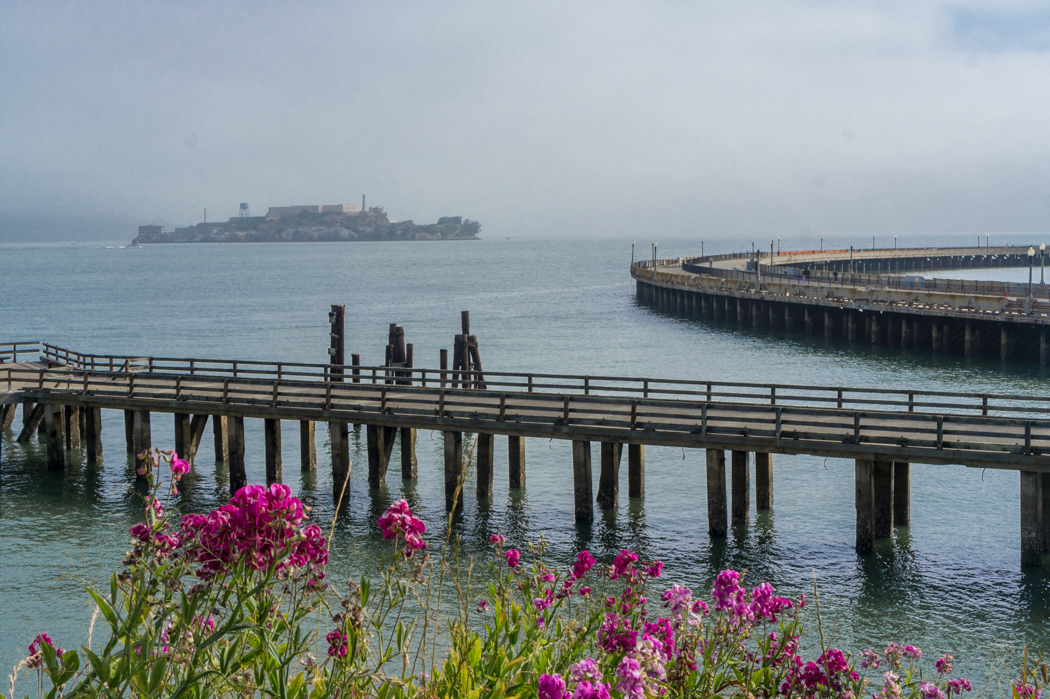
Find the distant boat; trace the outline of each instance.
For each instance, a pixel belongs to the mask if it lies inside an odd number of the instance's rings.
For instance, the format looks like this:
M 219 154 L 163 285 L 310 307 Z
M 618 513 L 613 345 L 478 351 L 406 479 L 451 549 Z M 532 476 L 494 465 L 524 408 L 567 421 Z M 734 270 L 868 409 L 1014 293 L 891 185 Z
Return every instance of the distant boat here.
M 142 246 L 138 243 L 137 239 L 133 241 L 129 247 L 136 248 L 138 248 Z

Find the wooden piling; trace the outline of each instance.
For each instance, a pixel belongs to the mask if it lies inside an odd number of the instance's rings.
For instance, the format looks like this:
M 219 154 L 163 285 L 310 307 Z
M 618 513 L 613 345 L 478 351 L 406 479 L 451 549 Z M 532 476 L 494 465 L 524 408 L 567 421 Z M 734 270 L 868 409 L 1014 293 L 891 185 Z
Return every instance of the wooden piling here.
M 910 462 L 894 462 L 893 485 L 893 518 L 895 526 L 910 526 Z
M 1036 472 L 1020 471 L 1020 507 L 1021 529 L 1021 565 L 1039 565 L 1042 553 L 1042 538 L 1044 521 L 1042 483 L 1041 473 Z
M 825 340 L 834 338 L 834 322 L 831 310 L 826 308 L 824 311 L 824 323 L 823 327 Z
M 124 416 L 125 434 L 127 454 L 131 455 L 135 455 L 134 432 L 134 411 L 130 410 L 124 410 Z
M 725 537 L 728 531 L 727 520 L 725 463 L 725 452 L 720 449 L 706 449 L 706 464 L 708 511 L 709 535 L 713 537 Z
M 604 510 L 616 509 L 618 505 L 619 479 L 619 470 L 622 454 L 623 444 L 618 442 L 601 442 L 600 448 L 601 460 L 597 500 L 598 505 Z
M 969 320 L 965 321 L 964 334 L 964 356 L 968 358 L 975 357 L 977 345 L 976 340 L 976 332 Z
M 869 459 L 855 459 L 855 495 L 856 517 L 856 551 L 860 554 L 867 554 L 873 549 L 874 533 L 874 461 Z
M 477 471 L 476 496 L 479 500 L 491 498 L 494 492 L 494 434 L 478 433 L 476 449 L 475 448 Z
M 136 470 L 149 469 L 151 461 L 146 453 L 152 448 L 151 431 L 151 416 L 149 411 L 136 410 L 132 412 L 133 434 L 133 451 L 135 459 Z M 146 476 L 139 476 L 140 481 Z
M 750 502 L 749 452 L 733 450 L 731 454 L 731 521 L 733 526 L 744 525 L 749 521 Z
M 525 438 L 517 436 L 508 436 L 509 488 L 522 490 L 526 485 L 526 471 Z
M 79 450 L 81 446 L 80 411 L 79 406 L 70 406 L 68 405 L 64 407 L 64 428 L 66 449 L 73 450 Z
M 881 343 L 880 320 L 879 314 L 872 314 L 870 321 L 870 340 L 872 345 L 877 345 Z
M 805 331 L 807 335 L 812 335 L 814 331 L 814 322 L 813 315 L 809 307 L 805 306 L 803 310 Z
M 367 424 L 368 482 L 370 488 L 386 487 L 386 475 L 393 446 L 398 428 Z
M 418 462 L 415 445 L 417 432 L 415 428 L 400 428 L 400 450 L 402 479 L 416 481 L 418 477 Z
M 28 411 L 28 416 L 24 418 L 23 428 L 16 440 L 20 443 L 27 443 L 38 430 L 40 425 L 44 424 L 46 408 L 45 404 L 37 403 Z M 23 411 L 25 412 L 30 403 L 23 403 Z
M 190 415 L 183 413 L 174 413 L 174 450 L 181 458 L 185 459 L 188 454 L 190 444 L 192 440 L 192 434 L 190 422 Z
M 572 448 L 575 522 L 590 524 L 593 520 L 593 503 L 591 457 L 591 441 L 573 440 Z
M 641 444 L 630 444 L 628 447 L 628 494 L 630 498 L 645 498 L 645 446 Z
M 273 418 L 265 418 L 264 423 L 265 464 L 267 484 L 280 483 L 283 478 L 282 445 L 281 434 L 281 420 Z
M 873 520 L 873 534 L 875 538 L 891 538 L 894 524 L 894 469 L 892 461 L 875 460 L 873 470 L 873 507 L 874 511 Z
M 247 484 L 245 465 L 245 450 L 244 417 L 227 415 L 227 432 L 228 454 L 227 462 L 229 470 L 229 479 L 231 496 Z
M 314 421 L 306 420 L 300 420 L 300 442 L 301 464 L 301 472 L 312 472 L 316 471 L 316 454 L 315 425 Z
M 1045 366 L 1050 363 L 1050 344 L 1047 340 L 1047 332 L 1045 327 L 1041 327 L 1039 333 L 1039 364 Z
M 90 465 L 101 463 L 103 459 L 103 446 L 101 436 L 102 429 L 101 410 L 100 406 L 93 406 L 89 405 L 82 408 L 85 418 L 85 422 L 84 439 L 86 443 L 87 457 L 87 463 Z
M 7 431 L 11 429 L 16 409 L 16 404 L 10 404 L 0 407 L 1 412 L 0 413 L 0 431 Z
M 931 325 L 931 343 L 932 351 L 939 352 L 942 350 L 942 340 L 941 325 L 934 321 Z
M 348 423 L 341 421 L 333 421 L 328 423 L 331 448 L 331 461 L 333 488 L 333 493 L 337 499 L 344 491 L 344 484 L 348 479 L 350 471 L 349 442 L 349 432 Z M 343 494 L 343 503 L 347 496 Z
M 760 511 L 771 509 L 774 501 L 772 455 L 771 453 L 755 452 L 756 486 L 756 509 Z
M 66 463 L 66 442 L 64 434 L 64 408 L 60 405 L 49 405 L 45 407 L 44 419 L 46 438 L 47 461 L 48 471 L 61 471 L 65 469 Z
M 462 432 L 444 432 L 444 465 L 445 487 L 445 503 L 447 512 L 460 512 L 463 506 L 462 479 L 464 470 L 462 442 Z
M 228 419 L 228 416 L 216 415 L 212 417 L 213 423 L 214 447 L 216 462 L 229 463 Z
M 1010 335 L 1007 324 L 1003 323 L 1000 327 L 1000 361 L 1007 361 L 1010 359 L 1012 348 L 1011 346 Z
M 1042 513 L 1042 549 L 1043 553 L 1050 553 L 1050 473 L 1044 471 L 1041 475 Z
M 846 311 L 847 319 L 847 338 L 850 343 L 854 343 L 857 339 L 858 333 L 858 320 L 857 313 L 850 310 Z
M 793 317 L 791 305 L 790 303 L 783 303 L 784 308 L 783 310 L 784 314 L 783 321 L 784 322 L 783 329 L 787 332 L 791 332 L 793 329 Z

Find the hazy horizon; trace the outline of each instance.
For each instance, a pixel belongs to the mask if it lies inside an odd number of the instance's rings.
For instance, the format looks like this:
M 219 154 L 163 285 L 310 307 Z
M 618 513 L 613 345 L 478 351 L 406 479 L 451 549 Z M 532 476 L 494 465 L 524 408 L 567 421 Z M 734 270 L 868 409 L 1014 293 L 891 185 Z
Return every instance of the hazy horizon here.
M 389 4 L 373 3 L 105 3 L 23 2 L 0 7 L 0 240 L 130 239 L 139 224 L 185 225 L 235 216 L 243 200 L 259 215 L 270 206 L 341 203 L 383 205 L 392 219 L 429 223 L 446 214 L 480 220 L 483 236 L 736 237 L 814 237 L 1041 231 L 1050 229 L 1050 92 L 1050 10 L 1033 2 L 889 2 L 843 5 L 826 2 L 500 4 L 475 2 Z

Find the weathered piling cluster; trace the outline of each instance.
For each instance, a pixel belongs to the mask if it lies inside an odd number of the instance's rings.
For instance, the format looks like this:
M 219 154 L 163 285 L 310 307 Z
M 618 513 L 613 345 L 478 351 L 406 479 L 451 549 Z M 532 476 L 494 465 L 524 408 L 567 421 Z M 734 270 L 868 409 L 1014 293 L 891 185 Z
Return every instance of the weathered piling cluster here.
M 43 429 L 50 470 L 62 470 L 71 457 L 101 463 L 101 409 L 124 410 L 127 453 L 140 470 L 149 466 L 138 456 L 151 446 L 151 423 L 160 413 L 173 415 L 177 452 L 193 461 L 211 418 L 216 459 L 228 465 L 231 491 L 245 485 L 245 419 L 263 419 L 267 482 L 282 481 L 281 423 L 299 421 L 302 470 L 317 469 L 314 422 L 329 423 L 334 499 L 343 501 L 349 467 L 349 426 L 366 426 L 369 487 L 384 487 L 395 440 L 401 440 L 402 479 L 418 478 L 414 436 L 419 428 L 443 432 L 445 504 L 449 512 L 461 509 L 468 489 L 466 453 L 474 453 L 475 496 L 481 501 L 494 495 L 495 434 L 507 436 L 508 487 L 526 488 L 526 437 L 570 440 L 575 521 L 584 527 L 593 521 L 595 505 L 605 511 L 619 507 L 620 460 L 627 445 L 629 498 L 645 497 L 645 446 L 671 446 L 704 451 L 709 535 L 725 538 L 731 526 L 746 525 L 751 505 L 752 458 L 756 510 L 773 508 L 773 453 L 854 459 L 857 550 L 863 553 L 910 521 L 910 463 L 951 464 L 1020 471 L 1021 557 L 1024 564 L 1038 564 L 1050 543 L 1050 397 L 1042 397 L 614 377 L 482 372 L 477 340 L 464 313 L 456 369 L 448 369 L 446 350 L 439 370 L 414 368 L 412 347 L 400 325 L 390 326 L 384 366 L 363 367 L 355 354 L 349 364 L 305 364 L 86 355 L 43 345 L 40 362 L 0 365 L 1 425 L 9 429 L 19 404 L 24 418 L 18 440 L 24 442 Z M 342 360 L 341 312 L 333 310 L 333 360 Z M 592 491 L 594 442 L 599 442 L 597 492 Z

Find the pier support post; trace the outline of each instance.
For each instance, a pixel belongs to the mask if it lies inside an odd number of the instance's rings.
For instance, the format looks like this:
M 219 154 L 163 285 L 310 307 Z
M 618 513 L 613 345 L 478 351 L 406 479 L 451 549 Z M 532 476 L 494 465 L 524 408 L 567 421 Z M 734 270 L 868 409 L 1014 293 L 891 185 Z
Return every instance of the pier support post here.
M 331 460 L 333 491 L 334 497 L 338 499 L 344 493 L 344 484 L 348 479 L 350 471 L 349 444 L 349 427 L 347 422 L 339 421 L 331 421 L 329 425 L 329 431 L 331 447 Z M 347 496 L 343 495 L 344 502 Z M 346 490 L 350 490 L 348 484 Z
M 871 330 L 870 338 L 871 344 L 876 345 L 881 342 L 880 324 L 879 319 L 879 314 L 876 313 L 872 315 L 870 322 L 870 332 Z
M 447 512 L 458 512 L 462 510 L 463 504 L 462 484 L 461 480 L 463 473 L 462 432 L 444 432 L 444 467 L 445 489 L 445 504 Z
M 282 445 L 281 438 L 281 420 L 274 418 L 264 418 L 265 463 L 267 484 L 280 483 L 283 478 Z
M 1042 510 L 1042 547 L 1043 553 L 1050 553 L 1050 473 L 1044 472 L 1041 476 Z
M 834 336 L 834 321 L 832 313 L 829 309 L 824 309 L 824 325 L 823 327 L 825 339 L 832 339 Z
M 417 480 L 418 476 L 418 460 L 416 454 L 415 444 L 416 440 L 416 429 L 412 428 L 400 428 L 400 446 L 402 478 L 405 480 Z
M 894 522 L 894 470 L 893 463 L 889 461 L 875 460 L 873 470 L 874 538 L 891 538 Z
M 23 428 L 16 440 L 20 443 L 26 443 L 30 441 L 32 437 L 45 422 L 46 405 L 39 403 L 34 405 L 30 403 L 23 403 Z
M 942 340 L 941 325 L 935 320 L 931 325 L 931 343 L 932 351 L 937 352 L 941 351 L 942 347 Z
M 752 329 L 756 331 L 760 329 L 761 307 L 758 301 L 752 300 L 749 304 L 750 313 L 752 325 Z
M 127 454 L 132 455 L 136 454 L 134 439 L 134 411 L 130 410 L 124 410 L 125 433 Z
M 964 329 L 964 356 L 968 358 L 975 356 L 976 352 L 976 333 L 970 321 L 966 321 Z
M 300 427 L 301 472 L 316 472 L 316 454 L 315 425 L 314 421 L 306 420 L 300 420 Z
M 1043 510 L 1042 478 L 1040 473 L 1036 472 L 1020 471 L 1020 507 L 1021 529 L 1021 562 L 1023 566 L 1039 564 L 1042 552 L 1042 546 L 1043 522 L 1045 514 Z
M 725 452 L 720 449 L 706 449 L 706 464 L 708 507 L 709 535 L 713 537 L 725 537 L 727 532 L 726 484 L 725 467 Z
M 912 344 L 912 326 L 907 316 L 903 316 L 901 322 L 901 348 L 909 348 Z
M 188 461 L 192 468 L 206 427 L 208 419 L 208 415 L 204 414 L 193 415 L 190 421 L 190 440 L 187 451 L 183 458 Z
M 847 336 L 848 342 L 853 343 L 857 340 L 858 330 L 857 314 L 851 310 L 846 311 L 847 319 Z
M 1004 322 L 1000 328 L 1000 361 L 1006 361 L 1010 359 L 1012 351 L 1010 334 L 1008 330 L 1007 326 Z
M 230 488 L 231 496 L 247 484 L 245 465 L 245 449 L 244 418 L 239 416 L 227 416 L 227 423 L 228 463 Z
M 216 462 L 229 463 L 228 417 L 221 415 L 216 415 L 212 417 L 213 423 L 214 447 Z
M 645 498 L 645 446 L 641 444 L 630 444 L 628 447 L 628 496 L 631 498 Z
M 791 303 L 784 303 L 784 330 L 787 332 L 791 332 L 793 329 L 793 316 L 791 307 Z
M 47 462 L 49 471 L 63 471 L 66 465 L 66 452 L 64 430 L 64 407 L 60 405 L 47 405 L 45 409 L 44 421 L 46 437 Z
M 103 458 L 103 448 L 101 436 L 101 430 L 102 426 L 101 417 L 101 408 L 98 406 L 87 406 L 82 409 L 85 413 L 85 431 L 84 438 L 86 442 L 87 454 L 87 463 L 90 465 L 100 463 Z
M 0 417 L 0 431 L 7 431 L 11 429 L 16 408 L 16 404 L 9 404 L 1 407 L 2 411 L 2 417 Z
M 856 551 L 860 554 L 867 554 L 873 549 L 874 531 L 874 461 L 867 459 L 855 459 L 855 495 L 856 517 Z
M 1044 366 L 1050 363 L 1050 344 L 1047 340 L 1047 332 L 1045 327 L 1040 328 L 1039 341 L 1039 358 L 1040 364 Z
M 910 526 L 910 462 L 893 462 L 893 522 L 895 526 Z
M 745 303 L 743 299 L 738 297 L 736 300 L 736 315 L 735 319 L 738 324 L 743 324 L 746 320 Z
M 368 424 L 366 428 L 368 461 L 368 483 L 370 488 L 386 487 L 386 475 L 395 438 L 397 434 L 397 428 Z
M 81 446 L 81 429 L 80 410 L 79 406 L 65 406 L 64 411 L 64 424 L 66 448 L 72 450 L 78 450 Z
M 573 463 L 574 504 L 575 522 L 590 524 L 593 520 L 593 503 L 591 457 L 591 441 L 574 440 L 572 449 Z
M 493 497 L 494 491 L 494 434 L 478 433 L 477 438 L 476 456 L 477 462 L 477 473 L 476 496 L 479 501 Z
M 510 489 L 521 489 L 525 488 L 526 480 L 525 438 L 518 436 L 508 436 L 509 485 Z
M 192 434 L 189 414 L 181 413 L 174 413 L 174 449 L 180 458 L 186 459 L 189 451 L 189 446 L 192 440 Z
M 601 454 L 601 461 L 597 499 L 599 506 L 605 510 L 618 508 L 619 476 L 619 470 L 623 444 L 616 442 L 601 442 L 600 446 Z
M 772 457 L 771 453 L 755 452 L 756 472 L 756 509 L 760 511 L 771 509 L 774 502 Z
M 150 467 L 150 460 L 141 458 L 152 447 L 151 434 L 151 416 L 149 411 L 136 410 L 132 411 L 133 435 L 133 452 L 135 456 L 136 470 Z M 139 476 L 138 480 L 144 480 L 144 476 Z
M 731 496 L 732 500 L 731 511 L 731 521 L 733 526 L 748 524 L 750 506 L 749 457 L 749 452 L 733 450 L 731 454 Z
M 813 315 L 811 309 L 807 306 L 803 309 L 804 319 L 804 325 L 806 334 L 812 335 L 814 331 L 814 324 Z
M 777 304 L 772 302 L 768 302 L 768 314 L 769 330 L 773 331 L 779 328 L 778 327 Z

